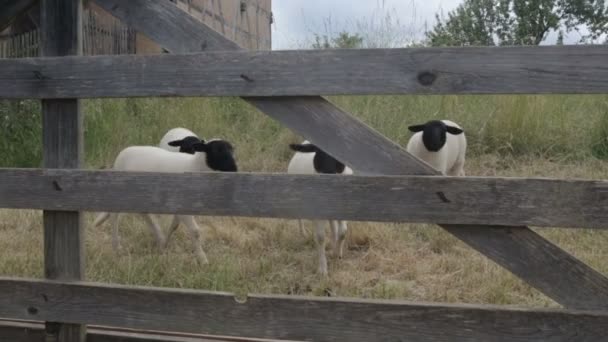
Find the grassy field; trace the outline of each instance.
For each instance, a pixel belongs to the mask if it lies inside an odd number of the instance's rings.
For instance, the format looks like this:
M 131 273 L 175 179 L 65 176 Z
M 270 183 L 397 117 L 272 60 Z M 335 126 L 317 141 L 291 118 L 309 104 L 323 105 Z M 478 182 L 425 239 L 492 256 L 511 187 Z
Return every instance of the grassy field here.
M 330 259 L 328 279 L 323 279 L 314 274 L 317 259 L 312 238 L 299 233 L 295 220 L 199 218 L 204 234 L 204 247 L 211 264 L 200 268 L 192 257 L 186 234 L 181 229 L 166 254 L 160 254 L 154 249 L 152 237 L 139 217 L 126 215 L 121 222 L 126 251 L 118 256 L 112 252 L 108 224 L 97 230 L 91 227 L 93 213 L 86 215 L 87 279 L 97 281 L 230 291 L 240 294 L 253 293 L 303 294 L 455 302 L 553 306 L 553 302 L 433 225 L 394 225 L 353 222 L 349 224 L 348 248 L 342 261 Z M 401 96 L 397 97 L 337 97 L 330 100 L 404 146 L 410 136 L 406 126 L 435 118 L 450 118 L 465 127 L 470 144 L 466 170 L 468 175 L 491 176 L 525 176 L 606 179 L 608 164 L 604 160 L 608 155 L 608 96 Z M 171 127 L 186 126 L 207 138 L 222 137 L 234 142 L 240 169 L 244 171 L 284 171 L 290 156 L 287 144 L 302 139 L 244 103 L 228 99 L 158 99 L 85 101 L 87 168 L 109 167 L 117 152 L 126 146 L 134 144 L 156 144 L 164 132 Z M 42 245 L 41 212 L 0 210 L 0 275 L 38 277 L 42 275 Z M 36 103 L 12 104 L 20 120 L 16 122 L 5 113 L 2 126 L 7 138 L 0 146 L 1 166 L 39 166 L 39 120 Z M 539 229 L 537 231 L 608 276 L 608 234 L 593 230 Z

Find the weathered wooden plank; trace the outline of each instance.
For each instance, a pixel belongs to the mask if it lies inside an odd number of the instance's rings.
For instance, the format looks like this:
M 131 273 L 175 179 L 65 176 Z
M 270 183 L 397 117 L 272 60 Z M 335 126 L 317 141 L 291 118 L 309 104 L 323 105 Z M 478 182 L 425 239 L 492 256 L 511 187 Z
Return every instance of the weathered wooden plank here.
M 186 55 L 167 55 L 98 56 L 34 59 L 9 59 L 0 61 L 0 98 L 66 98 L 166 96 L 305 96 L 314 95 L 409 94 L 588 93 L 608 93 L 608 68 L 604 67 L 608 54 L 608 46 L 566 46 L 482 48 L 366 49 L 248 52 L 244 51 L 203 53 Z M 432 85 L 424 85 L 424 70 L 432 70 L 435 80 Z
M 23 13 L 29 9 L 40 0 L 0 0 L 0 31 L 2 31 L 11 24 L 12 20 L 19 15 Z
M 566 307 L 605 310 L 608 306 L 608 285 L 605 276 L 592 269 L 574 257 L 564 252 L 554 253 L 560 249 L 550 242 L 525 227 L 474 226 L 452 225 L 444 225 L 448 231 L 500 265 L 510 270 L 517 276 L 525 280 L 531 285 L 542 290 L 547 296 L 556 300 Z M 571 283 L 565 279 L 579 279 L 580 283 Z M 529 267 L 513 267 L 513 265 L 525 264 Z M 547 267 L 555 272 L 546 271 Z M 560 272 L 567 271 L 567 276 Z M 565 296 L 570 292 L 570 297 Z M 500 248 L 494 247 L 500 244 Z
M 200 25 L 201 22 L 178 8 L 169 1 L 125 0 L 95 0 L 96 4 L 138 31 L 142 32 L 151 39 L 155 41 L 171 42 L 171 47 L 164 47 L 174 53 L 178 51 L 183 52 L 194 52 L 212 50 L 232 50 L 240 48 L 237 44 L 225 38 L 221 34 L 210 28 L 204 31 L 200 30 L 191 31 L 192 27 Z M 155 23 L 162 22 L 162 26 L 151 25 L 146 21 L 153 17 Z
M 44 235 L 44 260 L 45 278 L 55 280 L 78 280 L 84 278 L 84 251 L 82 218 L 80 212 L 52 211 L 45 211 L 43 215 Z M 80 167 L 83 151 L 83 132 L 79 99 L 43 99 L 42 104 L 43 128 L 43 156 L 44 166 L 48 168 L 75 168 Z M 82 0 L 41 0 L 41 56 L 82 55 Z M 85 341 L 86 327 L 81 325 L 46 322 L 46 339 L 61 342 L 76 342 Z
M 516 228 L 495 228 L 490 230 L 479 226 L 469 226 L 467 233 L 457 236 L 462 240 L 523 279 L 565 307 L 583 309 L 608 309 L 608 279 L 526 227 Z M 423 163 L 411 163 L 412 156 L 366 125 L 319 97 L 280 99 L 269 97 L 246 98 L 251 104 L 310 140 L 332 155 L 346 163 L 359 173 L 402 174 L 437 174 Z M 163 5 L 161 0 L 123 2 L 116 0 L 95 0 L 126 23 L 136 27 L 172 53 L 195 52 L 199 50 L 188 50 L 182 40 L 200 41 L 201 36 L 218 34 L 204 24 L 189 20 L 189 15 L 174 6 Z M 510 254 L 514 245 L 529 255 L 534 252 L 537 245 L 545 245 L 545 253 L 539 254 L 535 263 L 542 266 L 531 270 L 527 259 L 512 258 Z M 165 12 L 141 19 L 124 12 L 144 11 Z M 170 34 L 172 24 L 166 22 L 168 17 L 188 26 Z M 518 229 L 517 237 L 511 242 L 502 241 L 502 235 Z M 227 50 L 238 48 L 225 37 L 220 49 Z M 167 33 L 172 38 L 165 38 L 155 33 L 159 27 L 167 27 Z M 556 273 L 561 275 L 560 281 L 550 284 L 544 279 L 553 279 Z M 458 227 L 446 225 L 444 228 L 453 233 Z M 122 11 L 111 10 L 116 5 L 124 6 Z M 376 155 L 375 164 L 365 158 Z M 339 143 L 339 139 L 349 141 L 350 145 Z M 487 243 L 481 249 L 480 241 Z M 152 4 L 163 8 L 152 8 Z
M 44 341 L 45 333 L 45 328 L 44 324 L 39 324 L 21 322 L 5 321 L 0 321 L 0 339 L 4 342 L 39 342 Z
M 141 331 L 89 326 L 87 332 L 86 341 L 89 342 L 248 342 L 265 341 L 257 339 L 231 338 L 227 338 L 189 334 L 168 333 L 164 332 Z M 38 322 L 24 321 L 0 321 L 0 340 L 3 342 L 37 342 L 44 341 L 45 335 L 45 325 Z
M 250 296 L 243 302 L 236 300 L 232 294 L 185 290 L 174 290 L 81 283 L 61 283 L 12 279 L 0 279 L 0 316 L 18 319 L 52 320 L 60 318 L 68 322 L 130 328 L 234 336 L 246 336 L 277 339 L 325 341 L 516 341 L 524 340 L 563 341 L 576 340 L 593 341 L 605 338 L 608 312 L 508 309 L 489 306 L 424 304 L 395 301 L 381 301 L 285 296 Z
M 139 173 L 104 171 L 9 169 L 0 169 L 0 206 L 5 208 L 74 211 L 95 211 L 197 214 L 203 215 L 322 219 L 343 219 L 355 221 L 447 223 L 458 224 L 528 225 L 548 227 L 608 228 L 608 181 L 598 181 L 473 177 L 464 178 L 424 176 L 356 176 L 214 173 L 188 174 Z

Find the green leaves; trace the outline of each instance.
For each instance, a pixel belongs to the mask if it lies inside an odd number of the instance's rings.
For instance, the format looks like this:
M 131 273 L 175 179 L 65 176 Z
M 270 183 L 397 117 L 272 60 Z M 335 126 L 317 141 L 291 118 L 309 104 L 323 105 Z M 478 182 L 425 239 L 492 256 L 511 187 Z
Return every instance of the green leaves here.
M 603 0 L 465 0 L 465 2 L 449 13 L 447 18 L 437 15 L 437 23 L 431 32 L 426 33 L 431 46 L 473 46 L 512 45 L 537 45 L 544 41 L 550 31 L 573 30 L 578 30 L 584 25 L 590 30 L 589 38 L 596 39 L 608 31 L 608 10 Z M 563 44 L 563 32 L 560 40 Z

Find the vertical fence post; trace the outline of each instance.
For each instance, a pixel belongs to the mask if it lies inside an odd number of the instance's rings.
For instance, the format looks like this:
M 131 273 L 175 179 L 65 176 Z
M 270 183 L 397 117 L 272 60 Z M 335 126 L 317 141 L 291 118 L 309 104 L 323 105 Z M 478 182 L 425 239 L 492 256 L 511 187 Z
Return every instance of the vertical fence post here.
M 44 269 L 46 279 L 66 281 L 81 280 L 84 276 L 84 258 L 83 227 L 81 213 L 71 212 L 45 211 L 43 215 L 44 229 Z M 50 100 L 45 98 L 42 102 L 43 128 L 43 148 L 44 168 L 80 168 L 83 156 L 83 138 L 82 119 L 79 99 Z M 82 0 L 41 0 L 41 56 L 82 55 Z M 70 342 L 85 342 L 86 326 L 80 325 L 46 322 L 47 341 Z M 50 184 L 57 191 L 62 191 L 61 181 L 57 180 Z

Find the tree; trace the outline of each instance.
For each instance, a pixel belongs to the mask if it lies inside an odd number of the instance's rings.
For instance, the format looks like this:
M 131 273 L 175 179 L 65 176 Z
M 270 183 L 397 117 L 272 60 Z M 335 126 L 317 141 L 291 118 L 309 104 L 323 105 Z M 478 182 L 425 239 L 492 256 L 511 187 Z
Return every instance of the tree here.
M 336 37 L 330 38 L 326 35 L 321 36 L 317 34 L 315 36 L 315 41 L 312 46 L 315 49 L 324 49 L 339 48 L 343 49 L 352 48 L 360 48 L 363 42 L 363 38 L 357 34 L 352 34 L 344 31 L 339 33 Z
M 559 0 L 558 3 L 562 10 L 562 16 L 568 26 L 575 28 L 580 25 L 585 25 L 589 31 L 589 38 L 596 39 L 608 32 L 608 7 L 603 0 Z
M 443 21 L 439 14 L 436 15 L 437 23 L 432 32 L 427 33 L 432 45 L 437 46 L 456 46 L 479 45 L 493 45 L 493 38 L 496 27 L 496 14 L 494 4 L 494 0 L 467 0 L 466 3 L 459 6 L 453 11 L 448 13 L 448 19 Z
M 602 0 L 467 0 L 449 13 L 447 18 L 437 15 L 437 23 L 432 31 L 426 33 L 430 44 L 434 46 L 501 45 L 539 45 L 552 30 L 571 29 L 576 29 L 582 25 L 586 25 L 593 36 L 597 38 L 608 31 L 608 13 Z

